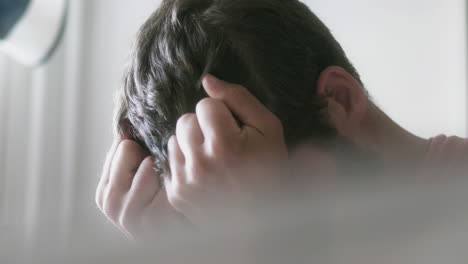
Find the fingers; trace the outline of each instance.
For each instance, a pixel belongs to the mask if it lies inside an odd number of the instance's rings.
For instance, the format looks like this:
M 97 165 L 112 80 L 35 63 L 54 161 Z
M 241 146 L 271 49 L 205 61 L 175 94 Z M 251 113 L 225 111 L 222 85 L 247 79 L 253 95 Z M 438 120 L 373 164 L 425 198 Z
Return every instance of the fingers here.
M 123 140 L 120 144 L 117 150 L 112 163 L 109 184 L 117 188 L 125 190 L 129 189 L 134 176 L 139 166 L 148 154 L 139 144 L 133 141 L 129 140 Z
M 178 143 L 178 141 L 177 137 L 173 136 L 169 139 L 168 146 L 168 151 L 169 159 L 171 174 L 171 179 L 181 174 L 182 170 L 182 169 L 185 165 L 185 158 L 183 153 Z
M 196 114 L 185 114 L 179 119 L 177 123 L 176 130 L 177 140 L 180 145 L 182 151 L 185 156 L 191 156 L 196 155 L 197 151 L 199 151 L 200 147 L 203 143 L 204 139 Z
M 179 212 L 187 212 L 191 206 L 190 207 L 189 203 L 183 196 L 187 194 L 187 183 L 193 181 L 187 178 L 186 167 L 185 169 L 186 161 L 184 155 L 178 142 L 178 138 L 174 136 L 170 138 L 168 143 L 169 161 L 170 165 L 171 175 L 170 179 L 165 177 L 165 186 L 169 203 Z
M 118 138 L 116 139 L 115 139 L 106 157 L 106 158 L 102 173 L 96 192 L 96 203 L 98 207 L 102 210 L 104 190 L 107 185 L 109 181 L 110 171 L 111 165 L 116 151 L 122 139 Z
M 133 179 L 130 189 L 123 204 L 123 208 L 118 221 L 121 227 L 127 232 L 135 235 L 140 232 L 138 225 L 138 221 L 143 211 L 153 200 L 160 190 L 160 185 L 159 176 L 154 169 L 154 159 L 151 157 L 147 157 L 141 164 Z
M 103 176 L 97 191 L 96 197 L 99 206 L 108 219 L 129 237 L 140 239 L 149 235 L 154 238 L 155 232 L 164 231 L 172 221 L 180 220 L 180 215 L 170 204 L 165 190 L 161 188 L 159 176 L 154 169 L 154 158 L 148 156 L 144 149 L 140 147 L 137 143 L 129 140 L 115 142 L 109 153 L 104 167 Z M 184 156 L 179 147 L 176 151 L 171 151 L 176 161 L 183 166 L 184 162 Z M 170 143 L 171 150 L 179 144 Z M 185 175 L 178 173 L 182 178 Z
M 170 197 L 172 193 L 172 189 L 176 189 L 185 184 L 186 181 L 185 176 L 185 158 L 180 146 L 179 145 L 177 137 L 174 136 L 169 139 L 168 146 L 168 151 L 170 167 L 171 175 L 170 179 L 166 178 L 165 186 L 168 192 L 168 194 Z
M 260 102 L 250 93 L 246 89 L 239 85 L 228 83 L 218 79 L 209 74 L 203 78 L 202 83 L 206 91 L 211 98 L 217 99 L 223 101 L 227 106 L 240 120 L 244 124 L 256 128 L 262 132 L 271 131 L 276 131 L 281 126 L 279 120 Z
M 141 163 L 147 155 L 147 154 L 136 142 L 128 140 L 123 140 L 119 145 L 113 158 L 110 170 L 109 182 L 104 191 L 104 195 L 102 209 L 111 221 L 115 222 L 118 218 L 119 213 L 123 197 L 130 189 L 134 176 Z
M 209 133 L 214 136 L 213 127 L 219 125 L 210 121 L 204 122 L 208 124 L 199 124 L 199 119 L 197 115 L 193 114 L 187 114 L 180 118 L 177 124 L 176 135 L 171 138 L 168 143 L 169 156 L 170 160 L 170 166 L 172 169 L 172 185 L 179 189 L 180 186 L 187 184 L 193 184 L 199 180 L 200 171 L 202 168 L 201 163 L 204 163 L 206 156 L 206 144 L 210 150 L 213 149 L 213 140 L 206 138 L 206 131 L 210 131 Z M 225 114 L 229 115 L 228 110 L 224 108 Z M 213 113 L 205 113 L 205 115 L 213 115 Z M 218 145 L 222 145 L 221 141 L 214 141 L 220 144 Z M 222 105 L 219 101 L 215 103 Z M 201 120 L 207 121 L 203 117 Z M 209 100 L 214 101 L 214 99 L 210 99 Z
M 216 141 L 231 140 L 236 136 L 238 136 L 241 132 L 241 128 L 237 124 L 235 118 L 227 107 L 222 101 L 215 99 L 209 98 L 205 98 L 198 103 L 196 109 L 196 115 L 198 119 L 201 129 L 203 133 L 204 137 L 212 141 Z
M 141 221 L 141 225 L 145 232 L 138 236 L 145 241 L 152 241 L 166 234 L 170 234 L 171 236 L 180 235 L 186 236 L 188 231 L 192 229 L 189 221 L 185 216 L 180 213 L 169 203 L 166 189 L 162 188 L 158 192 L 149 206 L 145 208 Z

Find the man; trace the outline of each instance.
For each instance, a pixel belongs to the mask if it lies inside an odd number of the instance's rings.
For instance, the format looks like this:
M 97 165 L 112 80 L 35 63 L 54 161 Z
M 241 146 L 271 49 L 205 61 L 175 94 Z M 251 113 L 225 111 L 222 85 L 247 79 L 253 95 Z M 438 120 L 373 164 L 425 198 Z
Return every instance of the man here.
M 341 180 L 354 179 L 366 172 L 373 176 L 400 173 L 416 175 L 426 161 L 428 146 L 445 144 L 446 138 L 428 141 L 411 134 L 395 123 L 370 101 L 357 72 L 327 28 L 305 5 L 295 0 L 172 0 L 164 2 L 141 29 L 127 74 L 117 116 L 118 135 L 109 153 L 95 199 L 99 207 L 111 221 L 129 235 L 139 237 L 163 230 L 167 223 L 203 227 L 208 219 L 224 222 L 250 215 L 267 202 L 282 195 L 301 192 L 322 183 L 335 183 Z

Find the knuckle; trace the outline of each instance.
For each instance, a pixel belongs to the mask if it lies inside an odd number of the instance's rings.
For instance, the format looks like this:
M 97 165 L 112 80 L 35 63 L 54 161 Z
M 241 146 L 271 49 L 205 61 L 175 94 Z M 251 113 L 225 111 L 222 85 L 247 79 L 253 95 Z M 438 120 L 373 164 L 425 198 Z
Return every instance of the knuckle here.
M 228 147 L 229 141 L 222 137 L 222 135 L 218 134 L 213 134 L 215 135 L 211 135 L 207 141 L 207 145 L 208 145 L 210 150 L 215 154 L 221 154 L 226 151 Z
M 187 180 L 188 184 L 195 185 L 200 185 L 204 183 L 208 174 L 208 170 L 207 166 L 205 162 L 199 159 L 197 160 L 193 160 L 189 162 L 187 162 L 186 167 L 187 173 L 189 176 Z
M 145 183 L 150 180 L 154 179 L 156 176 L 156 179 L 158 175 L 155 169 L 155 161 L 153 157 L 151 156 L 146 157 L 141 164 L 139 169 L 136 174 L 136 177 L 141 178 L 141 180 Z
M 209 154 L 213 157 L 215 158 L 221 156 L 219 155 L 223 155 L 224 152 L 226 152 L 225 142 L 223 140 L 216 136 L 211 137 L 206 143 L 208 150 Z
M 192 113 L 186 113 L 179 118 L 176 125 L 176 131 L 180 131 L 179 132 L 183 129 L 187 127 L 189 127 L 190 124 L 196 120 L 196 115 Z
M 132 140 L 127 140 L 129 139 L 122 141 L 119 146 L 119 150 L 125 152 L 136 152 L 140 150 L 141 148 L 139 144 Z
M 141 167 L 147 167 L 145 166 L 152 167 L 154 164 L 154 158 L 151 156 L 146 157 L 143 161 L 142 160 Z
M 227 141 L 220 138 L 214 138 L 209 141 L 207 145 L 208 151 L 209 156 L 217 161 L 221 161 L 224 163 L 222 164 L 233 162 L 239 154 L 239 147 L 235 145 L 237 144 L 232 144 L 232 142 L 227 142 Z
M 179 118 L 178 123 L 179 124 L 184 124 L 190 122 L 195 118 L 195 114 L 191 113 L 187 113 L 183 115 Z
M 218 101 L 212 98 L 204 98 L 197 103 L 196 108 L 196 112 L 198 113 L 211 109 L 217 102 Z

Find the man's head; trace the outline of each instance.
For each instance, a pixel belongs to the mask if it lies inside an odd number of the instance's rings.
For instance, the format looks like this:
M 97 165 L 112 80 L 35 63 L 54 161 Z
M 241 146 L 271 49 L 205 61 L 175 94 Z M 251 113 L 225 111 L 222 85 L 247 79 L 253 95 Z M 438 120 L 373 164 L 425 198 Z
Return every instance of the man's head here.
M 347 111 L 352 95 L 334 90 L 345 82 L 353 82 L 358 89 L 361 85 L 358 74 L 347 58 L 341 47 L 324 24 L 303 4 L 295 0 L 166 0 L 143 26 L 138 36 L 126 77 L 117 119 L 118 128 L 121 132 L 143 144 L 156 158 L 156 167 L 163 172 L 167 170 L 167 142 L 174 133 L 178 118 L 188 112 L 193 112 L 197 103 L 206 96 L 200 80 L 205 73 L 210 73 L 223 80 L 244 86 L 281 120 L 284 127 L 286 142 L 290 148 L 305 141 L 335 137 L 335 128 L 327 120 L 325 95 L 334 93 Z

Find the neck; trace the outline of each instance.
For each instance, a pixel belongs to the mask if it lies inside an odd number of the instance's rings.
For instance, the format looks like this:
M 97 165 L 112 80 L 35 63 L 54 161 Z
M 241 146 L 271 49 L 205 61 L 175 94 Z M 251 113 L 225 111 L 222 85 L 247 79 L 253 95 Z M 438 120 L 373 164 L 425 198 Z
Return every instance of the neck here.
M 396 123 L 375 105 L 370 102 L 368 114 L 363 121 L 360 131 L 354 137 L 354 141 L 361 147 L 376 154 L 381 161 L 386 171 L 397 171 L 401 170 L 408 171 L 418 170 L 426 153 L 428 141 L 416 136 L 404 129 Z

